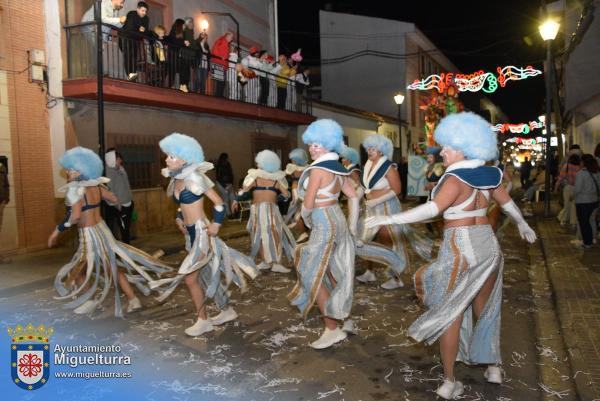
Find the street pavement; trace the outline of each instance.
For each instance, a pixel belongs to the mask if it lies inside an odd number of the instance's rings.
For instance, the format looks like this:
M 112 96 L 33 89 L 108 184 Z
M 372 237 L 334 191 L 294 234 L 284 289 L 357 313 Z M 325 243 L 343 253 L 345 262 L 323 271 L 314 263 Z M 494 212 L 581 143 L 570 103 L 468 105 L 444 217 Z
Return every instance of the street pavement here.
M 0 265 L 3 279 L 0 285 L 0 322 L 3 327 L 30 322 L 54 327 L 56 333 L 50 342 L 63 345 L 82 344 L 121 344 L 124 354 L 131 356 L 133 377 L 119 385 L 99 379 L 85 381 L 83 387 L 72 385 L 70 381 L 54 378 L 42 389 L 25 394 L 5 378 L 0 378 L 0 388 L 14 399 L 45 400 L 48 394 L 58 393 L 62 400 L 80 400 L 84 388 L 87 399 L 119 399 L 120 390 L 128 393 L 127 399 L 174 400 L 433 400 L 442 375 L 437 345 L 427 347 L 415 343 L 406 336 L 407 328 L 423 310 L 415 298 L 411 276 L 422 263 L 410 250 L 411 263 L 403 278 L 407 286 L 399 290 L 385 291 L 378 287 L 385 279 L 382 269 L 377 269 L 379 282 L 370 286 L 356 283 L 353 313 L 357 334 L 330 349 L 319 351 L 311 349 L 307 344 L 320 336 L 323 325 L 315 310 L 307 321 L 302 320 L 297 310 L 289 305 L 286 296 L 294 284 L 294 274 L 264 273 L 251 283 L 248 291 L 242 295 L 236 288 L 232 292 L 232 303 L 239 315 L 239 319 L 199 338 L 188 338 L 182 331 L 194 322 L 193 307 L 185 288 L 179 288 L 167 302 L 159 305 L 151 296 L 142 298 L 145 308 L 122 319 L 114 318 L 109 294 L 104 309 L 89 316 L 77 316 L 61 308 L 63 301 L 55 300 L 52 279 L 59 267 L 71 257 L 72 247 L 63 248 L 14 257 L 11 263 Z M 502 386 L 487 383 L 482 376 L 486 366 L 469 367 L 459 363 L 455 375 L 466 384 L 465 400 L 507 400 L 577 399 L 571 384 L 575 371 L 563 375 L 558 373 L 567 362 L 557 356 L 558 349 L 542 344 L 539 326 L 540 300 L 548 299 L 549 286 L 542 287 L 542 293 L 534 293 L 530 278 L 537 245 L 529 246 L 519 238 L 514 226 L 508 225 L 500 238 L 505 256 L 504 295 L 502 321 L 502 350 L 506 380 Z M 136 241 L 135 245 L 151 253 L 160 248 L 166 251 L 165 261 L 175 264 L 183 259 L 181 236 L 176 230 L 147 236 Z M 222 229 L 229 245 L 244 252 L 249 252 L 249 243 L 241 224 L 231 223 Z M 364 269 L 364 262 L 357 262 L 358 273 Z M 215 314 L 216 310 L 211 303 L 208 314 Z

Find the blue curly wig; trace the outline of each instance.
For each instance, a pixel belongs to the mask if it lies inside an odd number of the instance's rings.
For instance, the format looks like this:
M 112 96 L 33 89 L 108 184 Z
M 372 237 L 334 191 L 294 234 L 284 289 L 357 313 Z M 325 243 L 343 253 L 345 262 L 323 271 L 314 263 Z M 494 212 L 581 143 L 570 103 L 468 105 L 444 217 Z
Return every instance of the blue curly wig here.
M 202 147 L 195 138 L 179 133 L 173 133 L 159 141 L 159 146 L 164 153 L 183 160 L 191 164 L 195 164 L 204 162 L 204 153 Z
M 290 152 L 288 156 L 290 160 L 294 162 L 296 164 L 302 166 L 306 165 L 308 162 L 308 158 L 307 154 L 305 150 L 301 148 L 295 148 Z
M 259 168 L 268 172 L 273 173 L 281 169 L 281 161 L 277 154 L 272 151 L 268 150 L 263 150 L 256 155 L 255 160 L 256 163 Z
M 355 149 L 351 147 L 347 146 L 346 145 L 342 151 L 341 150 L 340 156 L 345 159 L 349 161 L 351 164 L 358 165 L 360 164 L 360 156 L 359 152 Z
M 83 147 L 74 147 L 65 152 L 59 159 L 59 164 L 66 169 L 74 170 L 80 173 L 83 179 L 95 179 L 101 177 L 103 170 L 103 163 L 99 156 L 91 150 Z
M 344 144 L 343 139 L 343 129 L 337 122 L 331 119 L 319 119 L 310 124 L 304 132 L 302 136 L 302 139 L 304 143 L 309 145 L 315 143 L 322 145 L 325 148 L 330 151 L 339 152 L 343 149 Z
M 479 159 L 485 161 L 494 160 L 498 158 L 497 138 L 489 122 L 474 113 L 468 112 L 461 112 L 444 117 L 434 131 L 434 138 L 436 142 L 443 146 L 448 146 L 453 149 L 462 151 L 466 159 Z
M 362 145 L 367 151 L 370 147 L 376 149 L 379 151 L 391 161 L 393 157 L 393 145 L 390 139 L 380 134 L 374 134 L 365 138 L 362 143 Z

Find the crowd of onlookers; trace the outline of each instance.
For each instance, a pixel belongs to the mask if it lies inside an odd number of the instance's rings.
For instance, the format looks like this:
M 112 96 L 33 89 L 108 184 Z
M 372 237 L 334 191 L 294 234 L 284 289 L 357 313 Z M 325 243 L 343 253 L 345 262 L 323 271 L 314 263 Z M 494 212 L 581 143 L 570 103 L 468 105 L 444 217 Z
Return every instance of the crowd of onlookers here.
M 596 146 L 594 154 L 584 154 L 578 144 L 571 145 L 563 163 L 559 165 L 555 154 L 550 158 L 551 188 L 557 195 L 562 208 L 557 217 L 561 225 L 577 231 L 577 238 L 571 241 L 574 246 L 584 249 L 588 248 L 597 242 L 598 222 L 598 212 L 600 204 L 600 143 Z M 526 191 L 522 201 L 527 202 L 533 201 L 535 193 L 545 188 L 545 178 L 546 171 L 543 164 L 539 164 L 536 173 L 531 177 L 532 166 L 530 161 L 526 157 L 519 169 L 522 188 Z M 524 209 L 524 215 L 531 215 L 531 211 Z
M 233 43 L 234 36 L 232 32 L 226 32 L 210 45 L 207 33 L 203 31 L 197 34 L 194 30 L 194 20 L 190 17 L 176 19 L 168 31 L 163 25 L 149 26 L 148 3 L 141 1 L 137 3 L 137 8 L 121 16 L 117 15 L 123 7 L 124 0 L 103 0 L 101 10 L 102 22 L 118 28 L 116 36 L 103 28 L 105 41 L 117 42 L 122 62 L 118 69 L 125 72 L 124 78 L 131 81 L 143 82 L 153 86 L 173 88 L 185 92 L 192 92 L 211 95 L 294 111 L 302 111 L 302 99 L 310 82 L 310 69 L 301 64 L 302 58 L 300 49 L 289 57 L 281 53 L 276 59 L 267 51 L 251 46 L 243 58 L 239 47 Z M 93 21 L 93 7 L 84 14 L 82 22 Z M 122 73 L 113 69 L 108 75 L 119 77 Z M 117 57 L 113 49 L 112 58 Z M 114 60 L 107 63 L 113 65 Z

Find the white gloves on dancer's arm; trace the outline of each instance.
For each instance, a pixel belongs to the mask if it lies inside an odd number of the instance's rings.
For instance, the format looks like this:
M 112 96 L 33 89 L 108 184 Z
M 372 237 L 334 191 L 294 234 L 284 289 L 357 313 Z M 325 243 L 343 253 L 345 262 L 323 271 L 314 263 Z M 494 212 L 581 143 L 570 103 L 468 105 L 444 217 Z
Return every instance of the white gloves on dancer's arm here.
M 312 209 L 305 208 L 304 205 L 303 205 L 301 209 L 301 213 L 300 213 L 305 225 L 309 228 L 313 227 L 312 226 L 312 221 L 311 217 L 312 213 Z
M 516 224 L 522 239 L 525 239 L 527 242 L 532 243 L 536 241 L 537 237 L 535 232 L 528 224 L 524 219 L 520 210 L 516 205 L 512 199 L 510 201 L 502 205 L 501 206 L 505 214 Z
M 350 233 L 356 238 L 357 232 L 357 227 L 359 215 L 359 197 L 352 197 L 348 199 L 348 225 Z
M 434 202 L 431 201 L 409 210 L 389 217 L 387 216 L 374 216 L 366 219 L 365 222 L 366 227 L 371 228 L 382 225 L 399 224 L 406 224 L 415 223 L 430 219 L 438 215 L 439 211 L 438 207 Z
M 390 191 L 378 198 L 365 200 L 365 204 L 366 206 L 371 208 L 386 201 L 394 198 L 397 197 L 396 193 L 392 191 Z

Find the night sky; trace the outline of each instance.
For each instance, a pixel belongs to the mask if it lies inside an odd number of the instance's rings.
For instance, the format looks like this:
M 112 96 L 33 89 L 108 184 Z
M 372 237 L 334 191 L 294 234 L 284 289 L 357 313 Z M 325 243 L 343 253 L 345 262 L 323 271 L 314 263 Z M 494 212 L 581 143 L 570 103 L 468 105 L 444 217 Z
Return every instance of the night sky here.
M 320 58 L 318 13 L 320 9 L 339 12 L 412 22 L 465 74 L 481 70 L 495 72 L 497 66 L 513 65 L 518 66 L 532 65 L 543 71 L 544 44 L 537 30 L 541 4 L 540 0 L 472 1 L 453 2 L 431 1 L 365 1 L 351 0 L 325 1 L 313 0 L 301 1 L 279 0 L 280 51 L 290 53 L 301 47 L 306 65 L 318 65 Z M 542 75 L 524 80 L 507 82 L 507 86 L 487 96 L 505 112 L 512 123 L 528 122 L 537 118 L 544 109 L 544 79 Z

